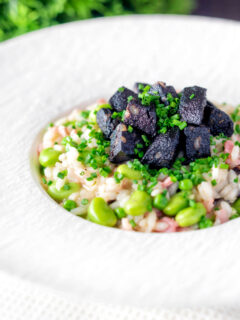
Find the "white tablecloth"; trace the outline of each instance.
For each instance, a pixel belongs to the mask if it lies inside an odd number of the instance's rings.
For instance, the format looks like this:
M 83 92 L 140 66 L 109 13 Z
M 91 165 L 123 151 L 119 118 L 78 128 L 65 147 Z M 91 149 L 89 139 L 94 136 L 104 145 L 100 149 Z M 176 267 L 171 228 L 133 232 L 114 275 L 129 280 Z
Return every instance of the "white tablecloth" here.
M 3 272 L 0 272 L 0 319 L 3 320 L 238 320 L 240 317 L 238 310 L 234 310 L 203 308 L 192 309 L 188 308 L 180 309 L 144 309 L 116 306 L 100 303 L 94 303 L 74 297 L 64 295 L 64 294 L 39 285 L 34 284 Z

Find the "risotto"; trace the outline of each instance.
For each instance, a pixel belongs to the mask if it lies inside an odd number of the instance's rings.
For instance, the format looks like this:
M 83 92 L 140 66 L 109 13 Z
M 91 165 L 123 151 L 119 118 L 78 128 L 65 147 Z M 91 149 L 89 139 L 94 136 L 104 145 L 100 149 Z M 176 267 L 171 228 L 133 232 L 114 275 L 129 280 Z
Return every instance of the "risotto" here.
M 69 115 L 49 124 L 44 134 L 38 150 L 39 164 L 43 185 L 50 196 L 71 213 L 101 225 L 132 231 L 149 232 L 177 232 L 207 228 L 218 225 L 238 217 L 240 213 L 240 117 L 238 113 L 240 106 L 235 109 L 227 105 L 216 106 L 207 99 L 205 88 L 195 86 L 184 88 L 179 94 L 172 86 L 168 86 L 163 82 L 158 82 L 152 85 L 137 83 L 133 91 L 121 86 L 108 101 L 102 99 L 84 109 L 75 109 Z

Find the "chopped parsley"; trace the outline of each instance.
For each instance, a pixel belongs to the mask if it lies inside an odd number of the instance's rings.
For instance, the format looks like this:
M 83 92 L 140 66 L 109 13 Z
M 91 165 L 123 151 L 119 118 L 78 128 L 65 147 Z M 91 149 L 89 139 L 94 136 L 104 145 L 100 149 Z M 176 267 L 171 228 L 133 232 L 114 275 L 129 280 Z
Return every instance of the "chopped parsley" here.
M 238 124 L 235 125 L 235 130 L 234 130 L 236 134 L 240 134 L 240 125 Z
M 146 106 L 149 106 L 151 103 L 152 102 L 156 101 L 154 100 L 159 100 L 159 98 L 160 97 L 149 94 L 149 92 L 150 86 L 148 85 L 141 89 L 142 91 L 142 92 L 138 94 L 138 98 L 141 99 L 142 104 Z
M 231 115 L 232 120 L 235 122 L 236 122 L 240 121 L 240 117 L 239 113 L 240 109 L 240 105 L 239 104 Z
M 89 201 L 87 201 L 89 200 L 85 198 L 81 200 L 81 204 L 83 205 L 87 205 Z
M 138 87 L 139 91 L 143 91 L 144 89 L 144 85 L 140 83 L 139 82 Z
M 240 147 L 240 142 L 239 141 L 235 141 L 234 145 Z
M 86 125 L 88 125 L 88 122 L 85 120 L 81 120 L 83 121 L 76 122 L 76 126 L 80 128 L 82 128 Z
M 195 96 L 194 92 L 192 95 L 191 93 L 191 96 L 189 98 L 191 101 Z
M 149 105 L 154 103 L 157 117 L 157 121 L 158 133 L 163 134 L 164 134 L 172 127 L 176 126 L 181 130 L 183 130 L 187 125 L 186 121 L 181 121 L 180 119 L 180 115 L 178 114 L 178 110 L 180 101 L 179 97 L 175 98 L 173 97 L 171 93 L 167 93 L 167 99 L 168 105 L 161 103 L 161 97 L 159 96 L 157 90 L 154 94 L 149 94 L 149 92 L 150 86 L 146 86 L 142 92 L 138 94 L 139 99 L 141 99 L 142 104 L 146 106 L 150 106 Z
M 114 111 L 111 116 L 114 120 L 115 119 L 119 117 L 119 112 L 116 112 Z
M 63 206 L 66 210 L 70 211 L 75 208 L 77 207 L 77 205 L 75 201 L 71 200 L 66 200 L 65 202 L 64 200 Z
M 94 173 L 91 173 L 90 177 L 86 178 L 87 181 L 91 181 L 95 179 L 96 177 L 97 179 L 97 173 L 93 172 Z
M 119 183 L 123 180 L 124 176 L 123 174 L 116 171 L 114 173 L 114 178 L 117 184 L 118 183 Z
M 68 127 L 69 126 L 73 126 L 71 127 L 75 129 L 76 127 L 76 121 L 67 121 L 67 122 L 63 124 L 63 126 Z
M 132 99 L 133 101 L 133 96 L 128 96 L 127 100 L 129 103 Z
M 220 164 L 220 169 L 229 169 L 229 165 L 224 163 L 225 164 L 221 163 L 223 164 Z
M 217 184 L 217 182 L 214 178 L 211 182 L 212 186 L 216 186 Z
M 63 171 L 58 173 L 57 176 L 58 178 L 63 179 L 64 179 L 67 174 L 67 170 L 65 170 Z
M 125 110 L 118 112 L 113 112 L 112 116 L 111 117 L 111 118 L 116 119 L 120 119 L 118 120 L 123 121 L 125 114 Z
M 129 222 L 133 228 L 136 227 L 136 224 L 134 220 L 132 218 Z
M 133 132 L 133 128 L 130 124 L 128 127 L 128 132 L 132 133 Z
M 81 116 L 86 119 L 89 117 L 90 112 L 91 111 L 85 110 L 81 112 Z
M 210 144 L 211 146 L 215 146 L 216 144 L 216 142 L 213 136 L 210 136 Z
M 120 87 L 118 90 L 118 92 L 123 92 L 124 91 L 124 87 Z
M 204 216 L 204 218 L 203 216 L 198 224 L 199 228 L 199 229 L 203 229 L 208 228 L 213 226 L 213 221 L 211 219 L 207 218 Z
M 142 147 L 135 146 L 137 147 L 134 149 L 134 152 L 138 158 L 142 158 L 144 156 L 144 152 L 140 149 L 142 149 Z
M 119 207 L 120 208 L 115 209 L 115 212 L 119 220 L 120 219 L 121 219 L 127 216 L 123 208 Z
M 150 141 L 147 137 L 146 135 L 141 135 L 142 138 L 145 144 L 145 146 L 149 146 L 150 142 Z
M 108 177 L 111 172 L 111 168 L 109 167 L 104 167 L 99 169 L 99 174 L 104 177 Z

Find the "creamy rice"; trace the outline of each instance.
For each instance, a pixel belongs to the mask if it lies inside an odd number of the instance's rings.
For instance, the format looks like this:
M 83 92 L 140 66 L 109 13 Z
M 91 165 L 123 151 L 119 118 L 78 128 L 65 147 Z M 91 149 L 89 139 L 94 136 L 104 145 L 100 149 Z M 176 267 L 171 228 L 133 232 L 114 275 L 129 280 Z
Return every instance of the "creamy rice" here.
M 39 153 L 46 148 L 52 148 L 57 151 L 61 152 L 55 165 L 43 168 L 42 172 L 44 179 L 44 187 L 46 191 L 54 180 L 56 188 L 59 191 L 67 183 L 74 183 L 79 184 L 80 189 L 70 194 L 68 198 L 76 203 L 76 208 L 71 209 L 72 213 L 79 216 L 86 217 L 89 204 L 94 198 L 99 197 L 103 198 L 109 205 L 112 209 L 123 208 L 126 203 L 129 199 L 133 191 L 137 190 L 137 184 L 130 179 L 124 178 L 119 182 L 115 180 L 114 173 L 119 165 L 111 163 L 107 158 L 105 165 L 111 169 L 111 173 L 107 176 L 103 176 L 99 174 L 93 179 L 87 180 L 97 170 L 80 162 L 78 149 L 70 145 L 66 148 L 62 143 L 63 138 L 71 137 L 72 141 L 78 144 L 84 139 L 89 140 L 89 135 L 92 129 L 99 131 L 98 124 L 91 124 L 91 128 L 84 127 L 81 136 L 78 133 L 78 129 L 72 124 L 78 121 L 84 121 L 85 119 L 82 115 L 82 110 L 75 109 L 67 116 L 58 120 L 46 129 L 39 147 Z M 203 203 L 207 212 L 206 218 L 210 218 L 214 225 L 218 225 L 227 221 L 236 215 L 236 210 L 231 206 L 237 199 L 240 193 L 239 173 L 233 169 L 240 164 L 240 148 L 235 142 L 240 140 L 239 134 L 234 134 L 227 141 L 223 143 L 223 139 L 214 139 L 214 145 L 211 146 L 211 156 L 217 156 L 223 153 L 229 153 L 226 162 L 230 167 L 221 169 L 221 165 L 213 166 L 208 172 L 203 174 L 204 181 L 193 187 L 191 196 L 193 200 Z M 144 232 L 167 232 L 184 231 L 198 229 L 198 225 L 193 225 L 189 227 L 179 227 L 174 218 L 165 216 L 160 210 L 154 208 L 150 211 L 140 216 L 129 216 L 119 219 L 116 226 L 125 230 L 132 230 Z M 169 199 L 177 192 L 179 183 L 163 173 L 161 173 L 158 178 L 157 184 L 152 188 L 151 194 L 152 198 L 166 190 L 166 198 Z M 97 145 L 94 137 L 88 144 L 88 148 L 95 148 Z M 98 102 L 85 109 L 90 111 L 94 110 L 100 103 Z M 224 111 L 232 112 L 233 108 L 229 106 L 224 106 Z M 59 172 L 65 172 L 64 177 L 59 177 Z M 100 104 L 106 103 L 101 99 Z M 60 205 L 63 205 L 63 201 L 59 201 Z

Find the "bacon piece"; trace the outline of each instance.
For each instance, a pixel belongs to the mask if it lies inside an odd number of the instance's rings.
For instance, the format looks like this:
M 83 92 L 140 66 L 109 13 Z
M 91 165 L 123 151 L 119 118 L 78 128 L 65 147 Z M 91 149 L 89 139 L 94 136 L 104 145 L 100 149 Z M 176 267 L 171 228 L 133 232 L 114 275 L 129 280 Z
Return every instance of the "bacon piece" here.
M 158 232 L 164 232 L 162 233 L 168 232 L 166 233 L 172 232 L 176 232 L 178 227 L 178 225 L 176 221 L 172 218 L 167 217 L 163 217 L 163 218 L 159 220 L 156 224 L 155 231 Z
M 221 224 L 228 221 L 229 220 L 229 216 L 228 212 L 224 209 L 219 210 L 215 211 L 215 214 L 217 219 Z
M 162 183 L 162 187 L 165 188 L 167 188 L 173 184 L 173 182 L 170 177 L 167 177 Z
M 232 152 L 234 145 L 233 141 L 229 140 L 227 140 L 224 145 L 224 151 L 225 153 L 229 153 L 230 154 Z

